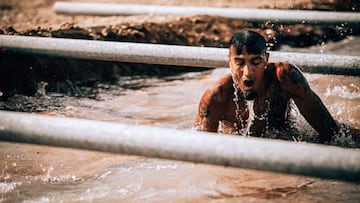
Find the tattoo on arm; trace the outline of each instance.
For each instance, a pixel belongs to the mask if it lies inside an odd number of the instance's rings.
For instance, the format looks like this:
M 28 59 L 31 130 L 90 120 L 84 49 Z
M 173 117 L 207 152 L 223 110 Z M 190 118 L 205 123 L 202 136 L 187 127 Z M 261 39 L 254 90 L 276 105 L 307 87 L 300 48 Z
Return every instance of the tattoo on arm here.
M 205 105 L 201 104 L 199 108 L 199 116 L 202 118 L 207 118 L 209 115 L 209 110 L 207 105 Z
M 213 104 L 214 101 L 206 99 L 206 97 L 204 97 L 203 100 L 202 99 L 199 106 L 198 113 L 199 118 L 198 120 L 201 130 L 209 132 L 216 132 L 218 129 L 218 124 L 219 120 L 218 115 L 213 108 L 215 104 Z
M 311 91 L 310 87 L 306 79 L 302 73 L 299 69 L 299 68 L 294 65 L 286 63 L 284 63 L 278 62 L 280 63 L 276 63 L 276 74 L 282 88 L 288 93 L 294 97 L 303 97 L 301 98 L 307 97 L 305 96 L 311 92 Z
M 305 89 L 309 89 L 309 85 L 307 81 L 302 73 L 298 67 L 294 65 L 290 65 L 289 63 L 290 68 L 291 67 L 289 71 L 289 76 L 292 81 L 297 84 L 299 84 L 305 87 Z

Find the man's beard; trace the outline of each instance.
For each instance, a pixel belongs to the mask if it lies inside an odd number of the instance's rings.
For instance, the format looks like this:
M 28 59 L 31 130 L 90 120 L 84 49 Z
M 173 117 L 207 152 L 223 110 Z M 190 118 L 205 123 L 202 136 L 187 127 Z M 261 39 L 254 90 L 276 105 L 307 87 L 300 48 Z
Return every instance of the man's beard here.
M 258 93 L 254 90 L 250 91 L 245 91 L 244 94 L 244 99 L 247 100 L 253 100 L 257 97 Z

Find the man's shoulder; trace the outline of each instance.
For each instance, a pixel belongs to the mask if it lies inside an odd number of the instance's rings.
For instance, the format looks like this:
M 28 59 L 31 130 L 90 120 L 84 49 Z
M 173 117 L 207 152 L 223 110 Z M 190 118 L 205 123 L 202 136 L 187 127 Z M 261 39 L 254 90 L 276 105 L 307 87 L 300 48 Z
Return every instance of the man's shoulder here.
M 299 68 L 294 64 L 286 61 L 278 61 L 276 62 L 272 62 L 268 63 L 268 65 L 267 66 L 271 68 L 282 70 L 286 70 L 294 68 L 297 69 Z
M 274 73 L 279 81 L 289 79 L 293 80 L 295 76 L 296 77 L 302 76 L 302 73 L 300 69 L 294 64 L 287 62 L 274 62 L 268 64 L 268 68 Z
M 233 79 L 231 74 L 229 74 L 231 73 L 227 74 L 221 77 L 215 84 L 216 85 L 223 87 L 232 87 L 233 85 Z
M 220 93 L 224 93 L 233 92 L 233 79 L 231 74 L 227 74 L 222 77 L 214 84 L 214 88 L 216 88 Z
M 226 100 L 229 96 L 233 95 L 234 90 L 232 77 L 231 74 L 226 74 L 218 80 L 207 90 L 205 94 L 209 95 L 207 96 L 213 99 L 210 100 L 215 100 L 219 102 L 225 99 Z

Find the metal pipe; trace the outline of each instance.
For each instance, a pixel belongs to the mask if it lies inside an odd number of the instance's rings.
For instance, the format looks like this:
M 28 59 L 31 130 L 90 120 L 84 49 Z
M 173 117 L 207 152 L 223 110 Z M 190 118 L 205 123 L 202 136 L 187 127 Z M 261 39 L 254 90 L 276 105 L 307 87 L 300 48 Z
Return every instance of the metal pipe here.
M 189 15 L 197 15 L 202 14 L 209 15 L 213 15 L 255 22 L 264 22 L 309 24 L 360 24 L 360 14 L 352 12 L 306 11 L 292 10 L 259 9 L 229 8 L 207 7 L 179 6 L 148 5 L 128 4 L 93 3 L 75 2 L 55 2 L 54 7 L 55 12 L 61 14 L 86 15 L 97 15 L 101 16 L 120 15 L 158 14 Z
M 356 76 L 360 76 L 360 56 L 347 56 L 343 55 L 321 54 L 313 54 L 293 52 L 270 52 L 270 62 L 283 61 L 287 61 L 291 63 L 295 64 L 304 72 L 326 74 L 347 75 Z
M 168 45 L 137 43 L 133 43 L 86 40 L 36 37 L 0 35 L 0 47 L 18 52 L 30 54 L 43 54 L 64 57 L 109 61 L 115 61 L 139 63 L 198 67 L 228 67 L 228 63 L 227 59 L 228 49 L 224 48 L 196 47 L 186 46 Z M 319 54 L 312 54 L 289 52 L 270 52 L 270 61 L 288 61 L 297 65 L 304 71 L 316 73 L 336 74 L 360 76 L 360 56 L 354 56 L 329 55 Z
M 24 36 L 14 36 L 0 35 L 0 47 L 24 53 L 53 55 L 54 56 L 96 60 L 128 62 L 152 64 L 174 65 L 200 67 L 216 67 L 227 66 L 222 57 L 226 57 L 225 50 L 213 48 L 182 46 L 176 46 L 153 44 L 138 43 L 116 42 L 102 41 L 55 38 L 28 37 Z M 218 53 L 219 51 L 224 53 Z
M 360 181 L 360 154 L 358 150 L 322 145 L 288 142 L 290 141 L 270 140 L 237 136 L 229 136 L 211 133 L 188 131 L 155 127 L 115 123 L 68 118 L 2 111 L 0 111 L 0 141 L 7 141 L 76 148 L 108 152 L 178 160 L 236 167 L 255 169 L 294 174 L 358 182 Z
M 284 10 L 268 9 L 256 9 L 234 8 L 204 7 L 180 6 L 148 5 L 97 3 L 73 2 L 55 2 L 54 7 L 53 6 L 55 12 L 61 14 L 84 15 L 97 15 L 101 16 L 120 15 L 158 14 L 188 15 L 200 15 L 198 14 L 215 15 L 230 18 L 244 20 L 254 22 L 265 22 L 299 24 L 355 24 L 360 23 L 360 13 L 350 12 L 339 12 L 317 11 Z

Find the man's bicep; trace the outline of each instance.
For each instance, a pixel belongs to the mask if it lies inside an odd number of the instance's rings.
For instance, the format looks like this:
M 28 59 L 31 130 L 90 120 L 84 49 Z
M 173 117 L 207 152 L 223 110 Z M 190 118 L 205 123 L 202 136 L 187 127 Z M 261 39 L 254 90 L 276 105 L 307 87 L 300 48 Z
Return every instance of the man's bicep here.
M 194 127 L 200 130 L 210 132 L 217 132 L 219 123 L 219 114 L 218 112 L 219 106 L 216 101 L 213 100 L 214 95 L 210 92 L 206 92 L 202 98 L 199 104 L 198 112 L 195 120 Z

